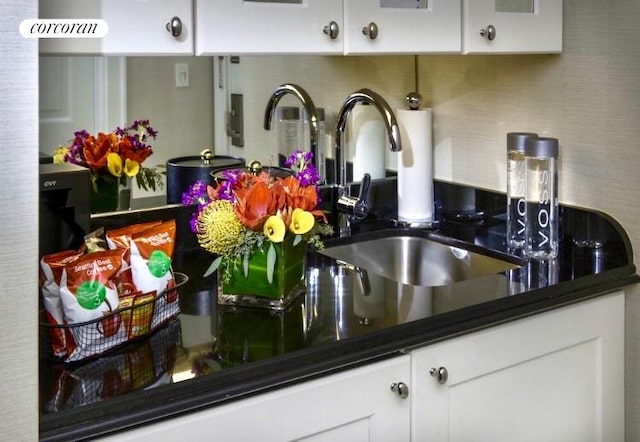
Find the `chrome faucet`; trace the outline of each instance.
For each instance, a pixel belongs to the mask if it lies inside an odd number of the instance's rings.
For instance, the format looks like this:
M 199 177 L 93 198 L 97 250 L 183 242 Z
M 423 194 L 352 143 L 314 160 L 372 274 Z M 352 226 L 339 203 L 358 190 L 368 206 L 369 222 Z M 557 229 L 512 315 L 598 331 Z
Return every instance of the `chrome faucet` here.
M 334 145 L 335 149 L 336 184 L 338 189 L 337 211 L 339 212 L 338 227 L 341 236 L 349 234 L 350 230 L 351 218 L 358 220 L 366 217 L 369 211 L 368 195 L 371 177 L 367 172 L 361 181 L 359 197 L 352 197 L 346 182 L 346 156 L 343 151 L 344 147 L 344 134 L 349 112 L 359 103 L 364 103 L 372 105 L 377 109 L 383 118 L 392 152 L 397 152 L 402 150 L 400 129 L 393 111 L 386 100 L 372 90 L 364 88 L 350 94 L 343 104 L 337 116 Z
M 316 107 L 309 94 L 301 87 L 295 84 L 284 84 L 275 89 L 270 98 L 265 109 L 264 124 L 264 129 L 269 131 L 272 127 L 272 122 L 276 107 L 282 97 L 287 94 L 293 94 L 302 104 L 308 117 L 309 123 L 310 143 L 309 147 L 313 155 L 312 164 L 318 169 L 318 144 L 319 125 Z

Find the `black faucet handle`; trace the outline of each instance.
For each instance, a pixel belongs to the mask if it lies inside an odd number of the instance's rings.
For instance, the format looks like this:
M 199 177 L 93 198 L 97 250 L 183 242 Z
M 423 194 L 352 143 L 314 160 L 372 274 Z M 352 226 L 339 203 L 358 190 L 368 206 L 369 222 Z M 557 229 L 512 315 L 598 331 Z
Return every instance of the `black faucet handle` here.
M 370 201 L 370 191 L 371 177 L 369 173 L 365 173 L 361 181 L 359 195 L 357 200 L 354 206 L 353 216 L 359 220 L 364 219 L 368 215 L 370 208 L 369 199 Z

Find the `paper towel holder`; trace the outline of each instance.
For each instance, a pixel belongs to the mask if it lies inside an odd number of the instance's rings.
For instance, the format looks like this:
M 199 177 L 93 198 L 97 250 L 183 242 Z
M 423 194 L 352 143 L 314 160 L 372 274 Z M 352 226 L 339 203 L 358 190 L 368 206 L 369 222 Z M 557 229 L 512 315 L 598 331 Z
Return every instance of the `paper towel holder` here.
M 422 95 L 417 92 L 409 92 L 405 98 L 405 100 L 410 110 L 419 110 L 422 102 Z

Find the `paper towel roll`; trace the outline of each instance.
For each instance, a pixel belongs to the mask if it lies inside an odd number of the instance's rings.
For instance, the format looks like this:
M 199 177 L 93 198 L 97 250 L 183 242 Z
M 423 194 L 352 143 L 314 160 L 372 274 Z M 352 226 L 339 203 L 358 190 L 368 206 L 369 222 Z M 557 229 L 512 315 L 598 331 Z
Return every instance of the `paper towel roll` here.
M 398 159 L 397 171 L 398 175 L 398 217 L 400 221 L 411 223 L 430 224 L 433 220 L 433 174 L 432 143 L 432 111 L 429 107 L 417 110 L 401 109 L 397 110 L 397 117 L 401 132 L 402 150 Z
M 351 113 L 350 130 L 351 147 L 353 166 L 353 181 L 360 181 L 365 173 L 369 173 L 372 179 L 381 178 L 385 178 L 385 153 L 388 148 L 388 139 L 384 123 L 379 113 L 373 106 L 367 105 L 360 105 L 353 108 Z

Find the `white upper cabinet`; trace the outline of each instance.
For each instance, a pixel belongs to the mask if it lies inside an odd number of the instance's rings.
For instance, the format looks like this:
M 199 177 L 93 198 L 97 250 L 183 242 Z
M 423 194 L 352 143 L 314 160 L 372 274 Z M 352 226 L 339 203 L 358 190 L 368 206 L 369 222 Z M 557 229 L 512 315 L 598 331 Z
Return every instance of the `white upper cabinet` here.
M 344 54 L 382 54 L 386 53 L 403 54 L 436 53 L 459 53 L 461 49 L 461 7 L 459 1 L 445 0 L 344 0 Z
M 107 35 L 101 39 L 40 39 L 40 54 L 122 55 L 193 55 L 193 13 L 191 0 L 39 0 L 39 18 L 86 19 L 92 18 L 105 20 L 109 29 Z
M 342 0 L 196 0 L 195 14 L 196 20 L 196 55 L 291 54 L 301 53 L 308 54 L 343 54 L 343 23 Z
M 563 0 L 463 0 L 463 36 L 462 51 L 466 54 L 489 53 L 557 53 L 562 51 Z

